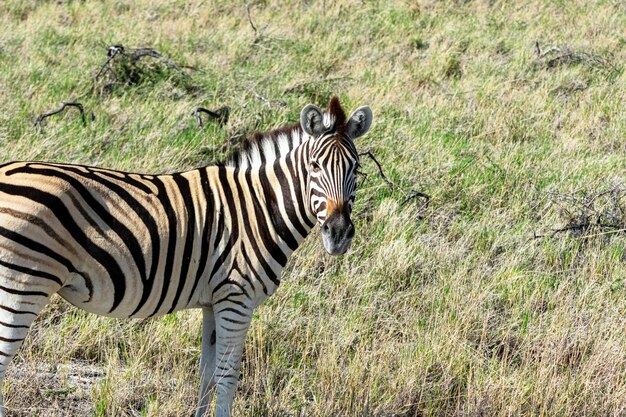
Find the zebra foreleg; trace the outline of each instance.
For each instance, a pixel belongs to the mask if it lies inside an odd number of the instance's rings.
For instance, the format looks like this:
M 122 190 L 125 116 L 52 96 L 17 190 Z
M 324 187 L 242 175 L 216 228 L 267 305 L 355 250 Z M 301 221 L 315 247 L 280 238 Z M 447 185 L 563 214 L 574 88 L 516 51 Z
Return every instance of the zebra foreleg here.
M 212 307 L 205 307 L 203 311 L 202 338 L 201 348 L 200 371 L 200 386 L 198 406 L 195 417 L 210 417 L 210 410 L 209 406 L 212 395 L 212 390 L 215 385 L 215 378 L 214 378 L 216 363 L 216 342 L 215 319 Z
M 216 342 L 216 364 L 215 379 L 217 395 L 216 408 L 216 417 L 230 417 L 233 400 L 239 380 L 243 347 L 252 316 L 252 310 L 237 306 L 237 308 L 220 306 L 215 307 L 217 341 Z
M 6 417 L 6 412 L 1 394 L 7 368 L 26 336 L 33 321 L 48 302 L 52 293 L 56 292 L 61 287 L 55 284 L 45 287 L 41 285 L 26 285 L 29 277 L 19 276 L 14 278 L 5 278 L 0 281 L 0 417 Z

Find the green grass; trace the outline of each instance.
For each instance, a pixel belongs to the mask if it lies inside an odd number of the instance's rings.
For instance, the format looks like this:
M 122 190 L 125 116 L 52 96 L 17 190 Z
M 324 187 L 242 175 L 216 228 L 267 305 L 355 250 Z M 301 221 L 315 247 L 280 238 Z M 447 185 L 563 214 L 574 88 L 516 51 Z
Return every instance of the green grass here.
M 574 196 L 594 195 L 626 182 L 626 8 L 617 1 L 440 1 L 256 2 L 249 8 L 258 33 L 251 28 L 244 3 L 221 1 L 10 1 L 0 4 L 0 146 L 3 161 L 32 159 L 82 163 L 140 172 L 175 172 L 223 159 L 241 135 L 297 121 L 300 109 L 311 101 L 323 107 L 335 93 L 350 110 L 367 102 L 375 112 L 373 129 L 357 143 L 359 150 L 372 150 L 397 186 L 392 193 L 377 175 L 374 163 L 363 161 L 369 178 L 359 192 L 354 216 L 358 232 L 349 255 L 331 259 L 323 250 L 316 231 L 291 259 L 278 292 L 257 310 L 246 344 L 242 381 L 234 407 L 237 416 L 402 416 L 483 415 L 550 416 L 561 415 L 616 416 L 626 414 L 626 236 L 595 227 L 578 233 L 551 231 L 568 225 L 581 206 Z M 88 315 L 56 300 L 37 322 L 6 383 L 6 401 L 19 415 L 170 416 L 191 415 L 195 405 L 201 317 L 194 311 L 143 321 L 111 320 Z M 194 66 L 190 80 L 156 61 L 145 60 L 141 72 L 110 89 L 92 80 L 106 59 L 107 46 L 120 43 L 128 47 L 151 46 L 178 64 Z M 77 98 L 96 119 L 83 127 L 74 109 L 45 121 L 41 134 L 31 126 L 38 115 Z M 230 121 L 222 127 L 210 122 L 202 132 L 190 114 L 197 107 L 231 107 Z M 616 193 L 615 201 L 603 197 L 594 208 L 626 224 L 625 196 Z M 406 199 L 415 189 L 431 195 L 430 204 Z

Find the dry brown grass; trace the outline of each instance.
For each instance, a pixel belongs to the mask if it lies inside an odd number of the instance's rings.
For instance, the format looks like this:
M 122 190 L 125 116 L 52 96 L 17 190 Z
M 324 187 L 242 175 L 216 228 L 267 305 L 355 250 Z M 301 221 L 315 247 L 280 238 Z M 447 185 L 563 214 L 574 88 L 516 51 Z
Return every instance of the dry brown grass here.
M 591 195 L 626 181 L 626 75 L 626 10 L 620 1 L 502 1 L 254 2 L 249 10 L 257 31 L 251 28 L 244 4 L 221 1 L 146 1 L 59 2 L 11 0 L 0 5 L 0 148 L 4 159 L 41 159 L 92 164 L 137 171 L 175 171 L 217 160 L 239 136 L 255 129 L 268 129 L 296 119 L 300 109 L 310 101 L 320 105 L 337 92 L 348 108 L 368 102 L 375 113 L 375 126 L 358 148 L 373 150 L 398 188 L 392 194 L 366 161 L 369 178 L 357 198 L 357 240 L 349 255 L 335 259 L 324 255 L 316 232 L 293 257 L 279 292 L 259 309 L 247 340 L 243 376 L 235 407 L 237 416 L 620 416 L 626 414 L 626 237 L 621 232 L 584 237 L 565 232 L 534 240 L 532 234 L 566 226 L 568 218 L 552 196 Z M 195 403 L 200 327 L 198 311 L 141 322 L 96 318 L 55 301 L 38 321 L 6 384 L 7 405 L 23 415 L 170 416 L 191 415 Z M 192 90 L 167 70 L 147 74 L 140 82 L 94 93 L 91 80 L 104 61 L 107 45 L 152 46 L 179 64 L 194 66 Z M 49 121 L 40 135 L 31 126 L 36 116 L 78 95 L 97 120 L 84 128 L 72 113 Z M 227 104 L 232 110 L 228 124 L 198 130 L 190 112 L 198 106 L 217 108 Z M 418 200 L 401 204 L 413 189 L 432 195 L 427 209 Z

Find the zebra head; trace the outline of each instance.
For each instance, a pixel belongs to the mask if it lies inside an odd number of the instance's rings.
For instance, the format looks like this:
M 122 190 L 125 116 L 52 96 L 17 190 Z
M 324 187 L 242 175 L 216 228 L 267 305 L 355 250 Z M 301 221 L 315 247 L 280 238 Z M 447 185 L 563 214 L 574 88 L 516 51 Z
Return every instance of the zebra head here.
M 301 112 L 301 125 L 304 131 L 313 138 L 309 148 L 307 189 L 310 208 L 320 224 L 324 247 L 330 255 L 339 255 L 345 253 L 349 248 L 355 233 L 354 225 L 350 218 L 356 192 L 357 180 L 356 172 L 359 162 L 359 156 L 354 144 L 355 139 L 367 133 L 372 123 L 372 112 L 369 106 L 361 106 L 347 119 L 337 97 L 331 100 L 327 113 L 323 113 L 316 105 L 308 104 Z

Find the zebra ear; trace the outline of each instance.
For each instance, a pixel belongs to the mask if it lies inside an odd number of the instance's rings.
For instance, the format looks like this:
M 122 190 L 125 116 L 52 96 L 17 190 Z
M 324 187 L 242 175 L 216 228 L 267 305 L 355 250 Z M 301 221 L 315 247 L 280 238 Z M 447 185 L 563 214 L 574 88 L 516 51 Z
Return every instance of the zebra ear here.
M 311 136 L 317 137 L 323 133 L 325 129 L 323 121 L 323 114 L 320 108 L 312 104 L 309 104 L 303 108 L 300 118 L 300 122 L 302 127 L 305 132 Z
M 353 140 L 365 134 L 370 128 L 372 122 L 373 116 L 372 112 L 369 106 L 363 106 L 356 109 L 352 115 L 351 115 L 347 125 L 347 133 Z

